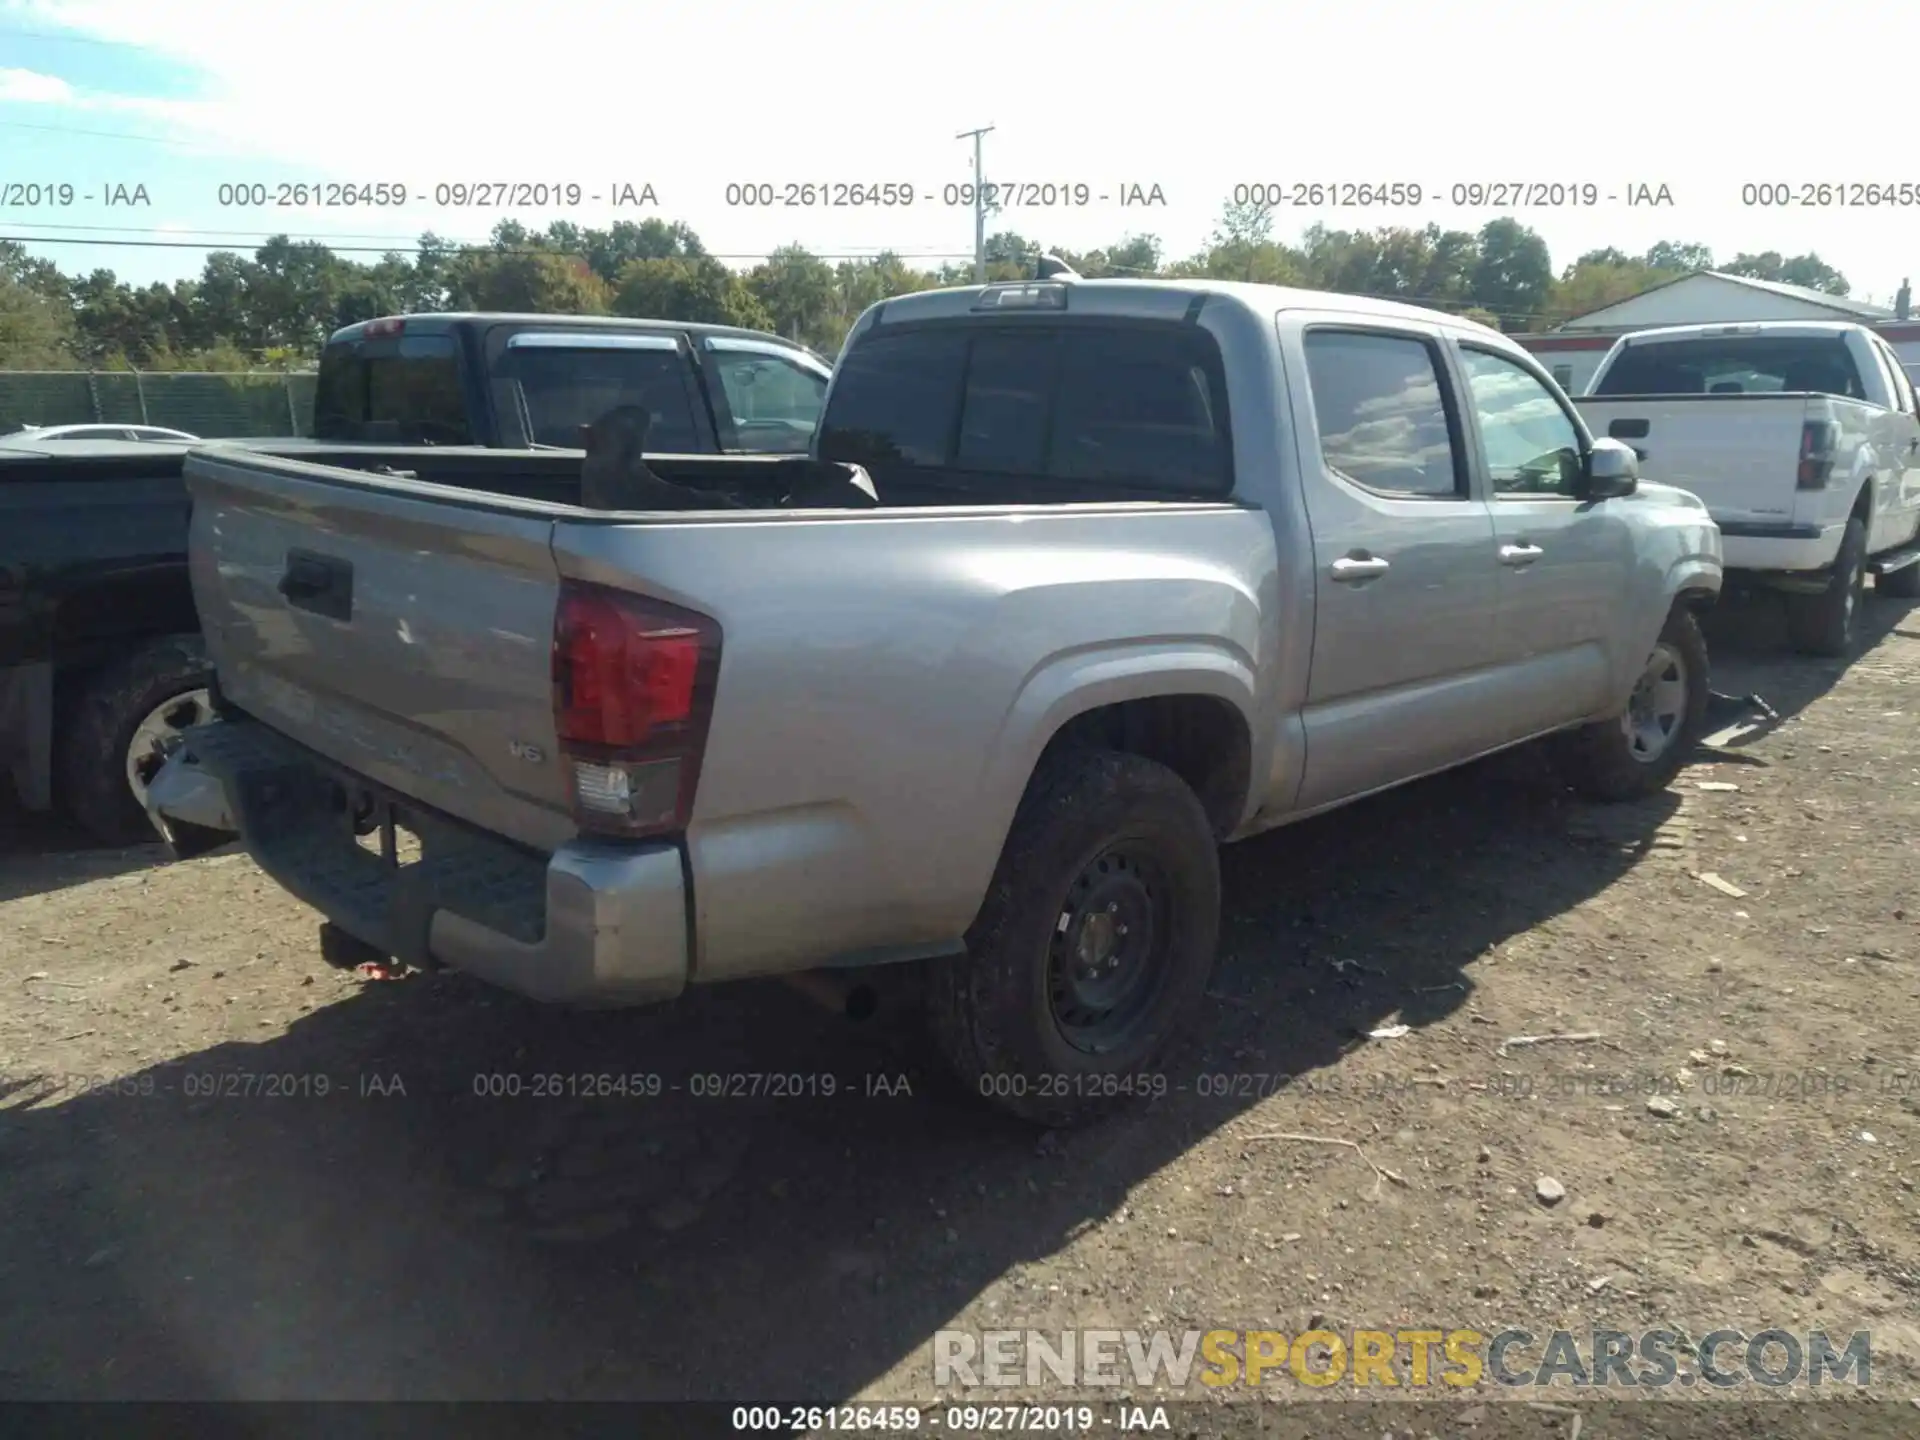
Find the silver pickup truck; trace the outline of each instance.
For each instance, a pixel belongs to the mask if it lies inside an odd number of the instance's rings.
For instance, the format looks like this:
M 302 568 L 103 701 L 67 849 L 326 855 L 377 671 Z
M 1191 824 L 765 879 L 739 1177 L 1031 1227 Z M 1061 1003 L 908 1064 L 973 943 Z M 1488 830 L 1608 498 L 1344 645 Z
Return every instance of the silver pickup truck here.
M 1537 737 L 1554 735 L 1571 781 L 1598 798 L 1639 797 L 1668 783 L 1705 714 L 1709 663 L 1694 613 L 1721 588 L 1720 536 L 1694 496 L 1638 481 L 1630 448 L 1594 439 L 1529 354 L 1488 328 L 1404 305 L 1256 285 L 1068 280 L 905 295 L 868 310 L 841 352 L 811 460 L 649 457 L 658 473 L 730 496 L 741 508 L 650 514 L 590 512 L 569 501 L 569 456 L 435 451 L 414 475 L 383 475 L 211 447 L 191 454 L 191 572 L 226 720 L 195 730 L 151 790 L 156 817 L 181 848 L 240 833 L 261 867 L 352 937 L 415 964 L 446 964 L 539 1000 L 598 1005 L 664 1001 L 691 985 L 816 968 L 927 961 L 930 1032 L 969 1086 L 1042 1123 L 1071 1124 L 1119 1103 L 1193 1013 L 1220 927 L 1217 846 Z M 781 509 L 780 466 L 863 466 L 881 502 L 867 510 Z

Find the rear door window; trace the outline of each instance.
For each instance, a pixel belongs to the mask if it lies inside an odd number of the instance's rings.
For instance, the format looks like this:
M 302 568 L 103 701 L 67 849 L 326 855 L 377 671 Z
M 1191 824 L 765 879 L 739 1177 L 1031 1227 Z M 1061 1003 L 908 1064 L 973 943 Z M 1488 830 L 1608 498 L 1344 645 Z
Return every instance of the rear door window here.
M 1162 493 L 1221 494 L 1232 489 L 1231 452 L 1223 372 L 1211 337 L 1190 327 L 1113 324 L 1028 324 L 941 326 L 869 337 L 841 360 L 821 432 L 821 456 L 881 469 L 898 468 L 1056 480 L 1064 490 L 1103 483 Z
M 390 441 L 404 443 L 471 444 L 472 436 L 454 336 L 447 334 L 403 334 L 396 337 L 331 345 L 323 352 L 316 387 L 314 433 L 320 439 L 347 441 Z
M 1440 355 L 1431 341 L 1406 335 L 1315 329 L 1306 335 L 1305 348 L 1311 393 L 1322 456 L 1327 466 L 1354 483 L 1376 493 L 1434 499 L 1466 498 L 1466 474 L 1455 445 Z

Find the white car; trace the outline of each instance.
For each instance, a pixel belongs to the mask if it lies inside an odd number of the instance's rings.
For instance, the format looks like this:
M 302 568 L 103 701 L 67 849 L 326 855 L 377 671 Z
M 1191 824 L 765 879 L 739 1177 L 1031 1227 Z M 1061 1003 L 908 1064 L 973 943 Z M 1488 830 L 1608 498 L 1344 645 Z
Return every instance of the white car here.
M 126 441 L 196 441 L 202 438 L 184 431 L 145 425 L 77 424 L 56 426 L 26 426 L 8 435 L 7 439 Z

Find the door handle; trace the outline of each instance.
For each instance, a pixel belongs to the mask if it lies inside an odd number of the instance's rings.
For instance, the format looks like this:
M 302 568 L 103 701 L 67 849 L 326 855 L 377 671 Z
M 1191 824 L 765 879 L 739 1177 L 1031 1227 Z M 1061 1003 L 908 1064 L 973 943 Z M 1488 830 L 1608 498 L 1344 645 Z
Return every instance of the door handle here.
M 1501 545 L 1499 549 L 1499 558 L 1502 564 L 1510 567 L 1519 568 L 1532 564 L 1544 554 L 1543 548 L 1525 543 Z
M 1383 558 L 1360 555 L 1349 555 L 1334 561 L 1330 567 L 1332 580 L 1342 583 L 1352 583 L 1374 578 L 1387 572 L 1390 563 Z
M 344 622 L 351 620 L 353 589 L 353 571 L 350 563 L 304 550 L 289 550 L 286 559 L 286 567 L 277 587 L 290 606 Z

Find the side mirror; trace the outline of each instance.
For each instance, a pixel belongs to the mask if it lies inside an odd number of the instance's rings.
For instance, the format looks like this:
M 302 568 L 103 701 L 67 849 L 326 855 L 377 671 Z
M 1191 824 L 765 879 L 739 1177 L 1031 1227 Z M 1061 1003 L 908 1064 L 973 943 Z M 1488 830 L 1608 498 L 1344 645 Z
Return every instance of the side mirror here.
M 1633 495 L 1637 489 L 1639 474 L 1637 453 L 1632 447 L 1611 438 L 1602 438 L 1595 441 L 1591 450 L 1583 457 L 1580 489 L 1581 499 L 1599 500 Z

